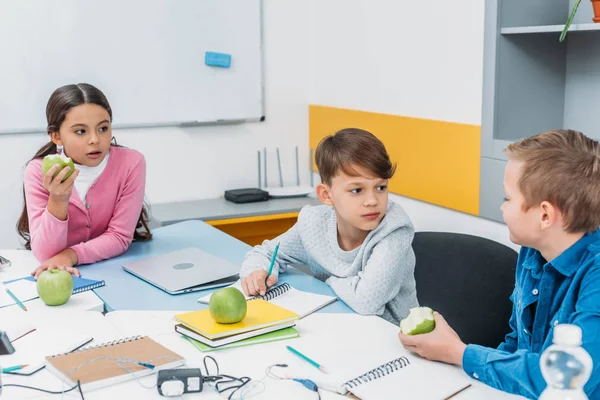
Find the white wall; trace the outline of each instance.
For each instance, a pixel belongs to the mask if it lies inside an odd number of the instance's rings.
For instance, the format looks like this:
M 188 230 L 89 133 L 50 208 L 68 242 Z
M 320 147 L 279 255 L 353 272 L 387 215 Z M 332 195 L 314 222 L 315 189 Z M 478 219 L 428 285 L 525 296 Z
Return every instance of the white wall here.
M 422 118 L 481 125 L 483 58 L 484 0 L 434 0 L 420 1 L 398 0 L 325 0 L 312 3 L 310 49 L 312 55 L 310 67 L 311 81 L 310 103 L 314 104 Z
M 481 91 L 483 32 L 483 2 L 479 0 L 432 1 L 384 0 L 361 1 L 357 0 L 293 1 L 264 0 L 264 30 L 267 122 L 239 126 L 178 129 L 170 128 L 114 131 L 120 143 L 142 151 L 148 161 L 147 198 L 152 203 L 158 203 L 220 196 L 225 189 L 256 185 L 256 151 L 268 146 L 270 159 L 269 184 L 277 183 L 274 146 L 280 146 L 284 158 L 284 177 L 287 184 L 295 184 L 294 146 L 299 144 L 303 183 L 308 183 L 309 172 L 305 169 L 308 147 L 308 103 L 475 124 L 481 124 Z M 45 134 L 1 136 L 0 179 L 3 195 L 0 199 L 0 248 L 17 248 L 20 244 L 14 227 L 22 206 L 22 166 L 46 140 Z M 391 196 L 406 209 L 418 230 L 458 231 L 483 236 L 509 245 L 507 228 L 502 224 L 399 196 Z
M 266 122 L 232 126 L 179 129 L 175 128 L 163 128 L 117 131 L 113 132 L 120 143 L 140 151 L 146 156 L 148 166 L 147 177 L 147 199 L 152 203 L 215 197 L 222 195 L 225 189 L 257 186 L 257 151 L 267 147 L 270 159 L 269 176 L 270 184 L 277 184 L 275 147 L 279 145 L 283 161 L 284 184 L 296 184 L 294 146 L 299 145 L 301 165 L 301 178 L 304 184 L 309 183 L 308 152 L 308 61 L 307 35 L 308 5 L 302 0 L 286 1 L 264 0 L 264 36 L 266 91 Z M 4 192 L 0 199 L 0 249 L 13 248 L 20 246 L 15 227 L 22 205 L 22 166 L 48 138 L 42 133 L 25 135 L 0 135 L 0 148 L 2 152 L 0 159 L 0 184 Z M 41 33 L 45 27 L 39 27 Z

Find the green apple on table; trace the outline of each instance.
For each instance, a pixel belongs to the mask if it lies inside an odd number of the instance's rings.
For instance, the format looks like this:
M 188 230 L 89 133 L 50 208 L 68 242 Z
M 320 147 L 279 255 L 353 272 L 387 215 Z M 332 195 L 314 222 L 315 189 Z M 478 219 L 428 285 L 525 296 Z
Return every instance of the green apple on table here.
M 42 272 L 37 279 L 37 290 L 38 294 L 44 303 L 50 306 L 58 306 L 64 304 L 68 301 L 72 294 L 74 283 L 73 279 L 70 273 L 66 271 L 58 269 L 49 269 Z

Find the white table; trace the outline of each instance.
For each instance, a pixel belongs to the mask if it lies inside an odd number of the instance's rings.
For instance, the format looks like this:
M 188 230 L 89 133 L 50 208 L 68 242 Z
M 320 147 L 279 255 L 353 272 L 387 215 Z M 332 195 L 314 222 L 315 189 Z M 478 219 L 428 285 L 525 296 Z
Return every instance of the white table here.
M 4 325 L 7 321 L 15 323 L 13 319 L 4 319 L 13 313 L 19 315 L 19 323 L 25 323 L 36 328 L 34 332 L 30 333 L 14 342 L 15 351 L 13 354 L 0 356 L 0 365 L 6 367 L 23 363 L 32 365 L 43 362 L 45 356 L 56 354 L 64 351 L 80 338 L 90 335 L 94 340 L 88 345 L 95 345 L 119 338 L 121 334 L 115 327 L 106 320 L 102 313 L 94 311 L 49 312 L 44 309 L 30 311 L 26 313 L 12 307 L 6 307 L 0 317 L 0 325 Z M 43 388 L 48 390 L 57 391 L 63 390 L 59 379 L 45 369 L 42 370 L 29 377 L 2 374 L 3 383 L 8 384 L 12 383 Z M 20 388 L 8 387 L 3 390 L 1 398 L 14 399 L 48 397 L 40 392 Z M 65 399 L 77 398 L 70 393 L 64 395 Z M 59 395 L 55 395 L 49 398 L 60 399 Z
M 59 329 L 70 334 L 92 334 L 96 344 L 127 336 L 146 334 L 186 358 L 188 367 L 201 367 L 204 355 L 212 355 L 218 362 L 222 373 L 237 376 L 248 376 L 257 381 L 263 379 L 265 369 L 268 365 L 285 362 L 292 367 L 302 366 L 314 370 L 285 349 L 285 343 L 296 347 L 321 341 L 323 346 L 329 346 L 327 337 L 338 337 L 342 341 L 364 345 L 368 337 L 372 341 L 387 341 L 392 346 L 401 346 L 395 339 L 397 328 L 377 317 L 366 317 L 355 314 L 313 314 L 298 322 L 297 327 L 301 333 L 301 338 L 209 353 L 200 353 L 185 339 L 173 331 L 175 311 L 118 311 L 109 313 L 104 317 L 98 312 L 80 312 L 52 314 L 37 311 L 27 315 L 39 329 Z M 155 382 L 155 376 L 151 376 L 84 393 L 86 399 L 163 399 L 154 388 L 148 389 L 141 385 L 150 386 Z M 283 398 L 316 399 L 316 395 L 310 392 L 299 384 L 291 381 L 276 381 L 266 377 L 264 391 L 252 399 L 279 399 Z M 519 398 L 493 389 L 463 375 L 473 386 L 454 398 L 460 400 L 490 399 L 489 400 Z M 29 378 L 4 375 L 4 383 L 17 383 L 45 388 L 51 390 L 61 390 L 61 381 L 48 371 L 44 370 Z M 34 398 L 60 398 L 56 396 L 44 395 L 33 391 L 9 387 L 4 390 L 3 396 L 11 399 Z M 211 387 L 207 385 L 200 395 L 188 395 L 183 398 L 223 399 Z M 0 356 L 0 364 L 11 365 L 21 362 L 18 351 L 11 356 Z M 321 390 L 322 399 L 347 399 L 347 397 Z M 46 345 L 37 343 L 38 356 L 49 355 L 43 350 Z M 80 399 L 78 392 L 64 394 L 65 399 Z M 462 373 L 459 368 L 444 366 L 457 374 Z M 51 342 L 57 338 L 45 337 L 46 342 Z M 408 398 L 415 397 L 408 393 L 404 393 Z
M 54 313 L 80 311 L 104 311 L 104 302 L 92 291 L 86 291 L 72 296 L 66 304 L 55 307 L 47 306 L 40 298 L 31 300 L 24 303 L 29 311 L 36 310 L 43 310 L 47 312 Z M 31 251 L 25 250 L 0 250 L 0 254 L 11 261 L 12 265 L 8 267 L 0 267 L 0 282 L 3 282 L 28 276 L 40 264 Z M 14 305 L 8 307 L 0 308 L 0 329 L 2 328 L 3 314 L 7 309 L 18 308 L 22 313 L 26 313 L 17 306 L 19 305 Z M 20 314 L 10 314 L 16 317 Z
M 200 353 L 185 339 L 173 330 L 175 322 L 173 317 L 178 311 L 117 311 L 106 314 L 106 318 L 125 336 L 148 334 L 158 341 L 186 358 L 188 366 L 200 367 L 204 355 L 211 355 L 218 361 L 222 372 L 234 376 L 250 376 L 254 381 L 264 378 L 264 371 L 267 366 L 277 363 L 285 362 L 291 365 L 300 361 L 285 349 L 285 343 L 294 346 L 307 342 L 319 341 L 322 336 L 345 338 L 342 340 L 355 343 L 359 346 L 366 345 L 369 337 L 371 341 L 386 340 L 396 346 L 398 328 L 378 317 L 353 314 L 313 314 L 298 322 L 297 327 L 301 334 L 300 338 L 208 353 Z M 252 399 L 276 399 L 289 398 L 312 399 L 317 397 L 299 384 L 288 381 L 278 381 L 267 378 L 264 392 Z M 452 399 L 469 400 L 522 399 L 522 397 L 510 395 L 489 387 L 468 377 L 458 367 L 446 366 L 465 376 L 473 386 Z M 139 385 L 135 386 L 130 383 L 127 386 L 127 395 L 133 398 L 160 398 L 156 392 L 144 392 Z M 322 399 L 341 399 L 348 398 L 322 390 L 321 395 Z M 327 347 L 327 339 L 323 338 L 323 345 Z M 214 398 L 207 393 L 202 398 Z M 415 397 L 404 392 L 408 399 Z M 119 393 L 115 386 L 113 394 Z

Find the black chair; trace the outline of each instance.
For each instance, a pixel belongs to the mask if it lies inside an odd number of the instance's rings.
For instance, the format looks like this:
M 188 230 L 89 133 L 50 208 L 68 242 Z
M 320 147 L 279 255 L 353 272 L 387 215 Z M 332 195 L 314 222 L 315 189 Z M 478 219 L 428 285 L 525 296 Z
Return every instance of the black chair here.
M 491 240 L 471 235 L 442 232 L 416 232 L 413 244 L 416 259 L 415 276 L 418 300 L 421 306 L 428 306 L 442 314 L 465 343 L 478 344 L 489 347 L 496 347 L 503 341 L 506 334 L 510 332 L 509 321 L 512 310 L 512 303 L 509 298 L 514 288 L 517 252 L 507 246 Z

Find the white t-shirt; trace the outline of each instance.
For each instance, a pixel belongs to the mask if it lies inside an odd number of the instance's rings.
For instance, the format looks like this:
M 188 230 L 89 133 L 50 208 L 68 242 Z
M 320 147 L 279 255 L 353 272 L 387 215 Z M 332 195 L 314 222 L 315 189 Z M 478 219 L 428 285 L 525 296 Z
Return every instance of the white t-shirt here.
M 75 189 L 83 203 L 86 204 L 86 196 L 88 191 L 90 187 L 96 180 L 104 170 L 107 164 L 109 158 L 110 152 L 109 152 L 104 159 L 98 166 L 92 167 L 87 166 L 83 165 L 76 165 L 76 168 L 79 169 L 79 174 L 76 179 L 74 183 Z

